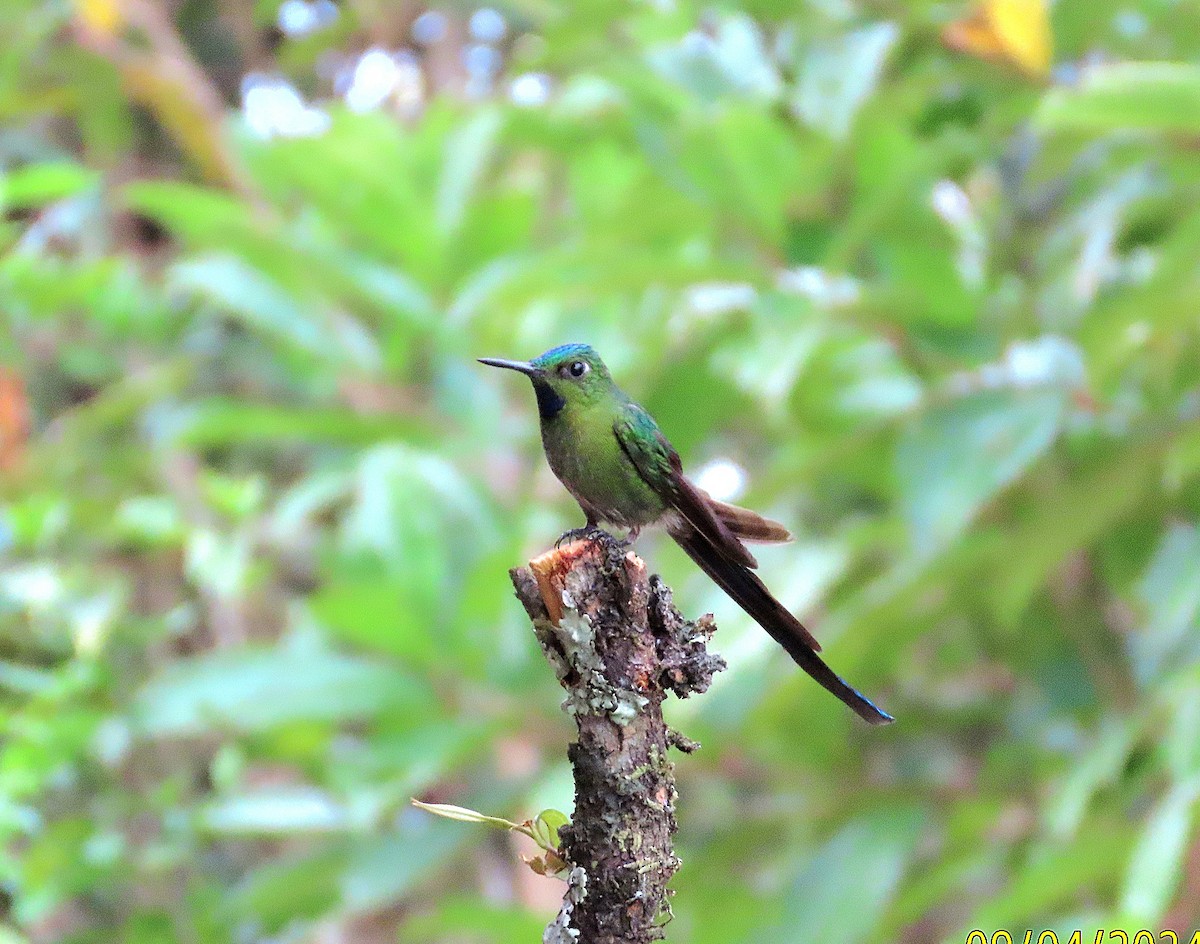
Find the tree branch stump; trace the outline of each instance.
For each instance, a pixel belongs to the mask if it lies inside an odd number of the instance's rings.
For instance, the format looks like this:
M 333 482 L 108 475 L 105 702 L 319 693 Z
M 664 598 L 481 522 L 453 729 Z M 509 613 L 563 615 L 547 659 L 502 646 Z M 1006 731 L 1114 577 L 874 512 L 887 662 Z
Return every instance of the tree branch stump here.
M 688 753 L 700 746 L 669 730 L 660 711 L 667 690 L 681 697 L 704 691 L 726 663 L 705 648 L 716 627 L 710 615 L 694 623 L 684 620 L 672 604 L 671 591 L 657 576 L 648 576 L 640 558 L 616 544 L 602 539 L 575 542 L 509 572 L 518 596 L 531 619 L 538 639 L 567 696 L 562 707 L 576 719 L 579 737 L 567 750 L 575 781 L 575 806 L 571 824 L 561 830 L 562 851 L 569 868 L 568 888 L 560 912 L 544 933 L 543 944 L 643 944 L 662 938 L 662 923 L 669 913 L 667 884 L 680 863 L 673 851 L 675 789 L 673 766 L 666 753 L 671 745 Z

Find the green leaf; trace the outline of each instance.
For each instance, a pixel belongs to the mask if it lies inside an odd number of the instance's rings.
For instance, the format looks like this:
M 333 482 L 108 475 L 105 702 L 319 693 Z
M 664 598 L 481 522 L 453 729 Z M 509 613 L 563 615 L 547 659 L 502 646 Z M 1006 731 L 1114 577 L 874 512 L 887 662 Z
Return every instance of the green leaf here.
M 180 444 L 201 448 L 242 443 L 304 442 L 364 445 L 387 439 L 414 439 L 421 434 L 421 425 L 410 416 L 390 413 L 362 413 L 339 407 L 305 407 L 298 405 L 276 405 L 226 398 L 208 398 L 181 409 L 168 425 L 171 439 Z
M 971 917 L 971 927 L 1006 928 L 1032 923 L 1051 909 L 1073 900 L 1073 896 L 1081 892 L 1090 893 L 1099 881 L 1111 874 L 1111 863 L 1119 860 L 1128 846 L 1128 838 L 1121 831 L 1097 827 L 1069 844 L 1052 844 L 1036 849 L 1012 871 L 1010 884 L 1004 890 L 993 891 Z
M 438 639 L 420 625 L 401 618 L 401 614 L 419 612 L 420 601 L 411 596 L 412 587 L 409 581 L 377 573 L 360 576 L 351 575 L 331 581 L 310 598 L 311 611 L 314 617 L 340 639 L 375 651 L 387 653 L 408 661 L 425 664 L 435 662 L 441 649 Z
M 1051 793 L 1045 805 L 1045 821 L 1053 835 L 1064 838 L 1075 835 L 1086 816 L 1088 806 L 1100 788 L 1115 781 L 1134 747 L 1139 731 L 1136 724 L 1125 721 L 1108 721 L 1096 734 L 1088 750 L 1074 759 L 1062 781 Z
M 324 792 L 312 788 L 293 787 L 224 797 L 203 807 L 200 813 L 200 827 L 213 833 L 246 836 L 281 836 L 345 831 L 355 825 L 351 812 L 342 804 Z
M 177 546 L 182 543 L 186 535 L 186 529 L 177 503 L 170 497 L 159 495 L 131 495 L 120 503 L 113 522 L 113 530 L 123 540 L 140 546 L 151 547 Z
M 1049 449 L 1059 431 L 1065 412 L 1064 398 L 1057 392 L 1025 392 L 1001 390 L 976 393 L 924 411 L 903 435 L 897 449 L 896 464 L 902 504 L 914 545 L 922 555 L 935 552 L 955 539 L 977 515 L 985 503 L 1013 481 Z
M 1136 130 L 1200 134 L 1200 65 L 1163 62 L 1125 62 L 1088 67 L 1079 86 L 1052 89 L 1044 97 L 1035 115 L 1036 121 L 1043 127 L 1054 130 L 1064 129 L 1100 132 L 1123 130 Z
M 209 506 L 224 517 L 234 521 L 245 521 L 262 508 L 266 487 L 265 481 L 261 475 L 251 475 L 239 477 L 224 475 L 211 470 L 204 470 L 198 480 L 202 497 Z
M 192 735 L 215 731 L 261 731 L 298 721 L 331 722 L 368 719 L 386 712 L 422 714 L 433 704 L 433 696 L 423 684 L 392 667 L 355 658 L 321 648 L 293 643 L 274 646 L 253 645 L 213 653 L 173 663 L 140 690 L 131 709 L 136 732 L 149 737 Z
M 235 918 L 255 917 L 270 931 L 275 931 L 297 920 L 316 919 L 338 907 L 340 896 L 339 882 L 347 866 L 350 851 L 339 845 L 326 845 L 304 856 L 287 855 L 269 858 L 253 868 L 245 878 L 226 893 L 222 900 L 226 913 Z
M 96 170 L 69 163 L 37 163 L 0 175 L 0 207 L 19 209 L 35 208 L 76 195 L 95 186 L 101 178 Z
M 559 832 L 564 826 L 568 825 L 570 821 L 566 814 L 554 809 L 547 809 L 538 814 L 532 824 L 533 838 L 545 850 L 555 850 L 559 848 L 560 842 Z
M 236 233 L 239 237 L 254 231 L 253 217 L 250 208 L 230 193 L 172 181 L 141 181 L 128 185 L 122 193 L 128 206 L 159 222 L 168 229 L 198 245 L 216 247 Z
M 1153 810 L 1130 859 L 1120 902 L 1124 916 L 1139 925 L 1148 925 L 1163 918 L 1181 880 L 1181 867 L 1187 850 L 1192 829 L 1194 808 L 1200 793 L 1200 778 L 1174 784 Z
M 507 944 L 523 941 L 538 941 L 548 920 L 544 910 L 532 910 L 526 907 L 498 904 L 481 899 L 476 896 L 450 896 L 441 898 L 430 913 L 415 915 L 405 922 L 400 932 L 400 944 L 424 944 L 453 935 L 455 940 L 469 941 L 473 944 Z
M 382 445 L 364 454 L 356 472 L 353 502 L 342 516 L 339 550 L 347 567 L 347 579 L 378 579 L 385 583 L 405 621 L 393 630 L 400 638 L 393 640 L 396 649 L 414 657 L 433 654 L 428 642 L 438 634 L 430 630 L 456 613 L 459 588 L 475 555 L 487 551 L 493 531 L 487 510 L 476 493 L 475 486 L 441 456 L 399 445 Z M 350 622 L 338 616 L 339 628 L 378 640 L 390 628 L 379 620 L 388 618 L 385 612 Z M 350 601 L 344 598 L 326 602 L 334 611 Z M 471 541 L 461 541 L 459 534 L 471 534 Z
M 781 94 L 783 84 L 767 47 L 762 28 L 752 17 L 741 12 L 719 16 L 712 30 L 690 34 L 682 40 L 652 48 L 647 55 L 648 62 L 665 77 L 686 88 L 699 98 L 709 101 L 725 96 L 739 96 L 773 102 Z
M 447 139 L 445 160 L 437 196 L 436 221 L 440 233 L 445 237 L 451 237 L 460 228 L 496 146 L 496 141 L 503 125 L 503 113 L 497 109 L 485 109 L 480 111 Z
M 1157 678 L 1173 661 L 1173 657 L 1182 655 L 1179 650 L 1192 637 L 1200 610 L 1200 527 L 1176 523 L 1168 527 L 1138 587 L 1138 594 L 1149 618 L 1131 640 L 1137 673 L 1145 685 Z
M 1136 743 L 1138 727 L 1130 722 L 1109 720 L 1096 734 L 1093 742 L 1085 752 L 1075 757 L 1062 780 L 1052 792 L 1045 805 L 1045 819 L 1048 827 L 1055 836 L 1066 838 L 1074 835 L 1085 819 L 1089 803 L 1102 787 L 1116 781 Z
M 848 134 L 858 111 L 871 95 L 879 81 L 889 55 L 900 36 L 900 29 L 891 22 L 878 22 L 816 46 L 804 59 L 792 104 L 792 110 L 809 124 L 824 131 L 837 140 Z
M 208 256 L 197 260 L 177 264 L 170 273 L 173 288 L 202 296 L 228 312 L 240 315 L 248 325 L 267 336 L 326 360 L 361 368 L 375 366 L 375 353 L 368 342 L 365 351 L 358 342 L 358 337 L 336 329 L 330 321 L 297 299 L 265 274 L 237 256 L 227 254 Z
M 412 828 L 356 843 L 349 862 L 340 880 L 341 896 L 346 908 L 354 912 L 375 910 L 405 898 L 422 884 L 428 884 L 471 840 L 469 831 L 443 824 L 432 824 L 428 827 Z
M 797 876 L 785 901 L 783 919 L 764 939 L 789 944 L 820 941 L 824 944 L 849 944 L 869 939 L 882 918 L 906 868 L 921 834 L 925 814 L 915 809 L 873 810 L 849 823 L 819 849 Z
M 331 129 L 319 137 L 276 140 L 249 148 L 247 159 L 282 202 L 300 199 L 306 207 L 353 245 L 368 252 L 377 260 L 403 263 L 408 275 L 420 281 L 439 265 L 445 246 L 437 237 L 433 207 L 445 142 L 454 114 L 438 107 L 430 107 L 419 124 L 405 128 L 384 114 L 357 114 L 334 110 Z
M 1035 590 L 1044 585 L 1052 571 L 1072 552 L 1088 545 L 1139 504 L 1157 475 L 1156 467 L 1162 450 L 1160 444 L 1152 441 L 1128 447 L 1119 452 L 1095 455 L 1091 467 L 1077 469 L 1072 476 L 1053 489 L 1047 490 L 1040 501 L 1006 533 L 998 547 L 991 572 L 995 574 L 993 593 L 1000 615 L 1011 624 L 1016 623 Z M 1013 556 L 1011 548 L 1021 548 L 1021 554 Z

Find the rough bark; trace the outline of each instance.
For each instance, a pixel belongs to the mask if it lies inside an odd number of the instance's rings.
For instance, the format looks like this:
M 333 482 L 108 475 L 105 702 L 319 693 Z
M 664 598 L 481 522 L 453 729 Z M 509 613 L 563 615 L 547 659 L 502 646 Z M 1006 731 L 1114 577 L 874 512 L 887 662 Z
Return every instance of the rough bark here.
M 660 706 L 668 690 L 680 697 L 705 690 L 725 662 L 705 649 L 715 626 L 709 615 L 694 623 L 684 620 L 673 606 L 670 591 L 657 576 L 648 576 L 643 561 L 614 543 L 600 539 L 577 542 L 548 553 L 511 572 L 516 593 L 531 618 L 537 637 L 567 696 L 563 707 L 576 719 L 579 737 L 567 750 L 575 778 L 575 807 L 571 824 L 561 831 L 562 851 L 570 871 L 562 908 L 543 936 L 544 944 L 640 944 L 660 939 L 669 912 L 667 884 L 680 863 L 673 852 L 675 785 L 669 746 L 689 752 L 699 747 L 666 727 Z

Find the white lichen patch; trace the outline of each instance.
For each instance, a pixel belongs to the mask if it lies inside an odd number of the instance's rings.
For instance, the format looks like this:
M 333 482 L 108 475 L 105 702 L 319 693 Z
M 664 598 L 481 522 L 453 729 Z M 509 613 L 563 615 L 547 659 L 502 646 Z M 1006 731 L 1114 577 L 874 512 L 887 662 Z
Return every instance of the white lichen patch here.
M 648 699 L 635 693 L 625 692 L 623 697 L 619 699 L 617 704 L 608 712 L 612 720 L 623 727 L 631 723 L 648 703 Z
M 579 678 L 579 683 L 572 686 L 563 706 L 571 715 L 587 714 L 606 714 L 618 725 L 625 726 L 634 720 L 648 704 L 648 700 L 637 692 L 613 686 L 604 675 L 602 660 L 596 650 L 595 632 L 587 618 L 572 608 L 566 608 L 568 596 L 564 594 L 564 613 L 557 626 L 551 627 L 566 662 L 564 667 L 559 660 L 553 660 L 561 680 L 572 670 Z
M 570 926 L 574 907 L 586 898 L 587 890 L 587 872 L 581 867 L 575 866 L 568 875 L 568 886 L 559 913 L 553 922 L 547 926 L 543 934 L 543 944 L 575 944 L 580 936 L 579 930 Z
M 588 620 L 567 604 L 567 597 L 564 593 L 564 614 L 557 628 L 564 644 L 564 650 L 573 661 L 577 653 L 582 658 L 592 657 L 599 666 L 599 659 L 595 652 L 595 634 Z
M 568 889 L 565 896 L 568 901 L 573 904 L 578 904 L 586 898 L 588 877 L 585 869 L 577 865 L 570 872 L 568 878 Z

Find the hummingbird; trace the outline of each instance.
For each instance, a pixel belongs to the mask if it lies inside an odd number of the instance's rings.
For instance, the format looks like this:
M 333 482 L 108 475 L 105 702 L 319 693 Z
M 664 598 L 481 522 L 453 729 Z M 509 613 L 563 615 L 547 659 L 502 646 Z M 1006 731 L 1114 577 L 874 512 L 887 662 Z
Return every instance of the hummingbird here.
M 586 527 L 567 532 L 564 538 L 601 533 L 601 523 L 627 529 L 626 543 L 633 541 L 644 526 L 661 526 L 701 569 L 771 636 L 805 672 L 870 724 L 888 724 L 895 719 L 838 676 L 817 654 L 822 647 L 804 625 L 772 595 L 754 571 L 758 563 L 743 542 L 780 543 L 792 539 L 786 527 L 755 512 L 716 500 L 685 478 L 680 457 L 648 412 L 633 401 L 617 386 L 597 352 L 587 344 L 568 344 L 551 349 L 529 362 L 480 357 L 481 364 L 517 371 L 529 377 L 537 400 L 544 451 L 552 471 L 578 503 L 586 518 Z

